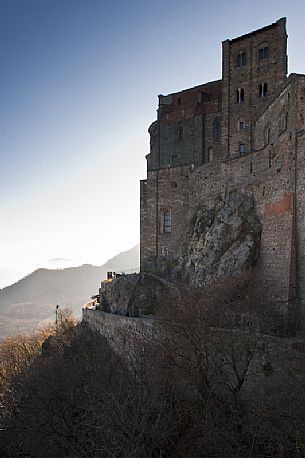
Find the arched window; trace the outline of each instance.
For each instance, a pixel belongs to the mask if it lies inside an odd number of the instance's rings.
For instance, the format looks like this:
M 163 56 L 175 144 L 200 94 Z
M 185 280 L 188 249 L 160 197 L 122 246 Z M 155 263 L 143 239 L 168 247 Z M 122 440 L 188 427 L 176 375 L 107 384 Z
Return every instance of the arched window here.
M 207 162 L 212 162 L 213 160 L 213 148 L 211 147 L 208 148 L 208 153 Z
M 170 211 L 165 211 L 163 217 L 163 227 L 164 233 L 171 233 L 172 226 L 172 222 L 171 213 Z
M 177 100 L 177 104 L 180 105 L 181 105 L 181 100 L 180 96 Z
M 238 68 L 246 66 L 247 63 L 246 54 L 245 52 L 242 52 L 238 54 L 236 58 L 236 67 Z
M 239 105 L 239 103 L 243 103 L 244 101 L 244 89 L 242 88 L 238 88 L 236 91 L 236 101 Z
M 213 122 L 213 141 L 216 142 L 220 140 L 221 134 L 221 127 L 220 120 L 217 118 L 215 118 Z
M 259 96 L 262 98 L 267 96 L 268 94 L 268 87 L 266 82 L 262 84 L 260 84 L 259 89 Z

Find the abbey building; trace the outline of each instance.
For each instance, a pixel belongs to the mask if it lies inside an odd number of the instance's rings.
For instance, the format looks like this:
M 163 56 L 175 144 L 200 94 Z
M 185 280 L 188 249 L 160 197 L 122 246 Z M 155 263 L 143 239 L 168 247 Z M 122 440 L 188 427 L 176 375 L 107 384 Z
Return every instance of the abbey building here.
M 230 193 L 237 192 L 244 199 L 252 198 L 260 224 L 259 253 L 255 258 L 257 268 L 267 281 L 273 301 L 286 306 L 292 301 L 300 305 L 300 318 L 305 304 L 305 108 L 305 75 L 292 74 L 287 77 L 287 46 L 286 19 L 282 18 L 275 23 L 237 38 L 222 43 L 222 79 L 164 96 L 160 94 L 157 120 L 150 127 L 150 152 L 147 157 L 147 179 L 141 181 L 141 271 L 152 271 L 170 260 L 176 259 L 190 224 L 194 224 L 194 213 L 202 207 L 211 220 L 203 231 L 201 245 L 204 249 L 211 239 L 210 231 L 216 213 L 212 211 L 219 199 L 225 200 Z M 222 249 L 222 262 L 224 266 L 228 265 L 228 251 L 236 253 L 236 240 L 231 239 Z M 222 223 L 218 212 L 218 226 L 223 232 L 231 224 L 239 225 L 240 215 Z M 195 272 L 201 253 L 197 250 L 193 268 Z M 200 262 L 211 262 L 206 252 Z M 252 223 L 248 219 L 247 226 L 250 236 Z M 244 249 L 238 253 L 243 257 Z M 200 237 L 197 230 L 197 243 Z

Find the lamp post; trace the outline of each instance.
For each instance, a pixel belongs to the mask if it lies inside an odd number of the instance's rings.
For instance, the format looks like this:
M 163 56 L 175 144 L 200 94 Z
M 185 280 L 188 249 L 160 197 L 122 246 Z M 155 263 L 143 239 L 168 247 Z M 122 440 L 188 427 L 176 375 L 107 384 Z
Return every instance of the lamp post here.
M 59 305 L 56 305 L 56 311 L 55 312 L 56 316 L 55 325 L 56 323 L 56 327 L 57 329 L 58 321 L 58 313 Z

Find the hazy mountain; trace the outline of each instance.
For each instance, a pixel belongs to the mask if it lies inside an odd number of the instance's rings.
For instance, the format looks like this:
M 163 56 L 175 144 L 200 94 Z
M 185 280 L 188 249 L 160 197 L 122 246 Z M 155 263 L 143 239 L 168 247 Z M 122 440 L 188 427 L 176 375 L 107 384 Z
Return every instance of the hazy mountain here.
M 34 329 L 41 320 L 52 318 L 57 304 L 61 307 L 71 306 L 75 314 L 80 315 L 82 305 L 93 295 L 98 293 L 100 282 L 105 279 L 108 270 L 125 272 L 137 270 L 139 263 L 139 245 L 121 253 L 109 260 L 102 266 L 95 266 L 87 264 L 81 266 L 54 270 L 43 268 L 37 270 L 23 278 L 13 285 L 0 289 L 0 337 Z

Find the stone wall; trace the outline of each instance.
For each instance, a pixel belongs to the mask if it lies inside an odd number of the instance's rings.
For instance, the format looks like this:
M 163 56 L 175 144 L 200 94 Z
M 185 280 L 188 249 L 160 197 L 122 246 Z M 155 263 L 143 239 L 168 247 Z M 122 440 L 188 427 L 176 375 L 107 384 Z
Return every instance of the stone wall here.
M 305 342 L 303 338 L 279 338 L 266 335 L 256 336 L 257 342 L 252 359 L 246 375 L 246 379 L 240 394 L 245 399 L 254 401 L 257 405 L 261 402 L 281 400 L 283 395 L 288 400 L 290 393 L 288 387 L 292 386 L 292 396 L 295 392 L 295 384 L 300 385 L 305 383 Z M 129 360 L 133 357 L 133 364 L 141 353 L 141 342 L 157 340 L 162 339 L 162 335 L 151 319 L 141 319 L 125 317 L 102 312 L 98 310 L 83 308 L 83 324 L 99 332 L 106 337 L 111 345 Z M 218 343 L 225 343 L 227 338 L 229 346 L 233 339 L 235 348 L 238 344 L 239 334 L 243 343 L 242 332 L 236 330 L 232 333 L 223 329 L 216 330 Z
M 85 306 L 82 310 L 82 323 L 91 327 L 90 328 L 99 332 L 110 341 L 120 342 L 121 340 L 125 341 L 131 334 L 133 338 L 138 338 L 142 339 L 144 335 L 150 335 L 152 332 L 153 319 L 149 318 L 140 318 L 126 317 L 110 313 L 106 313 L 100 310 L 96 310 L 95 308 L 87 308 Z

